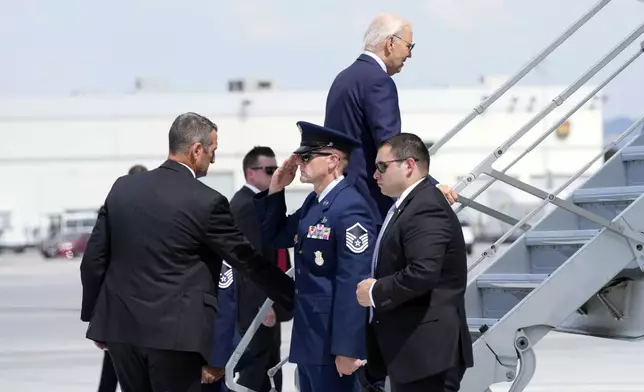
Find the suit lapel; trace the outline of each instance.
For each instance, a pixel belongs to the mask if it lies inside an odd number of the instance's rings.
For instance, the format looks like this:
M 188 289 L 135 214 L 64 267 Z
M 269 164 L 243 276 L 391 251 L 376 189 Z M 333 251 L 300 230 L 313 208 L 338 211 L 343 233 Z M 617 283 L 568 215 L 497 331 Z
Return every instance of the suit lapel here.
M 381 260 L 383 247 L 388 238 L 393 232 L 394 225 L 397 223 L 398 219 L 402 214 L 406 207 L 416 195 L 429 185 L 429 179 L 427 178 L 419 183 L 405 198 L 396 210 L 384 229 L 380 243 L 378 244 L 376 265 L 374 273 L 376 277 L 380 277 L 380 269 L 382 265 Z
M 405 208 L 414 198 L 419 193 L 429 185 L 429 179 L 426 178 L 419 183 L 405 198 L 398 208 L 397 208 L 395 213 L 391 220 L 387 226 L 390 227 L 394 225 L 398 219 L 398 218 Z
M 402 202 L 400 206 L 395 211 L 393 216 L 385 229 L 385 232 L 381 241 L 381 247 L 384 242 L 387 236 L 391 233 L 390 229 L 394 227 L 399 217 L 402 213 L 406 207 L 416 195 L 429 185 L 429 179 L 427 178 L 421 181 L 405 198 Z

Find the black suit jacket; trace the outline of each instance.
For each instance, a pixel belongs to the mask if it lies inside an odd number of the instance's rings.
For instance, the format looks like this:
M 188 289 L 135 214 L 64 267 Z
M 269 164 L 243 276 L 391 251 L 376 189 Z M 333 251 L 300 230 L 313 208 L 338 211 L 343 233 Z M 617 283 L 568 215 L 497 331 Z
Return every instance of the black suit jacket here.
M 368 365 L 371 373 L 382 376 L 386 372 L 396 383 L 405 383 L 422 379 L 454 367 L 468 367 L 473 364 L 471 342 L 466 320 L 464 300 L 467 278 L 467 257 L 461 228 L 457 217 L 439 190 L 425 178 L 405 198 L 385 229 L 379 248 L 378 261 L 375 273 L 377 281 L 373 287 L 374 317 L 367 330 Z
M 86 337 L 96 341 L 117 342 L 158 349 L 200 352 L 206 361 L 213 346 L 213 331 L 217 304 L 217 284 L 223 258 L 268 291 L 270 297 L 288 309 L 293 307 L 294 284 L 292 280 L 258 253 L 235 226 L 226 198 L 193 177 L 187 167 L 172 161 L 167 161 L 157 169 L 134 176 L 123 176 L 114 183 L 99 214 L 80 267 L 83 290 L 81 320 L 90 322 Z
M 261 232 L 261 222 L 259 222 L 254 201 L 254 193 L 250 188 L 243 186 L 233 197 L 230 202 L 230 208 L 237 226 L 255 248 L 261 250 L 263 256 L 273 264 L 277 266 L 277 251 L 272 248 L 263 247 Z M 236 281 L 236 286 L 239 327 L 242 333 L 246 331 L 257 314 L 259 309 L 263 304 L 267 298 L 266 294 L 260 287 L 247 277 L 238 275 Z M 274 308 L 278 321 L 289 321 L 292 317 L 292 312 L 286 310 L 278 304 L 274 304 Z M 290 268 L 290 258 L 287 262 L 287 268 Z

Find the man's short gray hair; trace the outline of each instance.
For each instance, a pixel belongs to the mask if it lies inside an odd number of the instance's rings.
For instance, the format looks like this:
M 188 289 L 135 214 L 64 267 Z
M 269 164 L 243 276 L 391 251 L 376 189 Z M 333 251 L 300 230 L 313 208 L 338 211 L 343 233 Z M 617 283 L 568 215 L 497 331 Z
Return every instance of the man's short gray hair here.
M 386 13 L 376 16 L 369 26 L 364 36 L 364 50 L 375 51 L 379 49 L 380 44 L 390 36 L 398 34 L 403 30 L 405 26 L 411 26 L 408 22 L 393 14 Z
M 217 126 L 207 118 L 193 112 L 189 112 L 179 115 L 174 121 L 169 132 L 169 149 L 171 154 L 182 153 L 186 153 L 192 144 L 199 142 L 207 149 L 212 143 L 212 139 L 211 132 L 217 130 Z

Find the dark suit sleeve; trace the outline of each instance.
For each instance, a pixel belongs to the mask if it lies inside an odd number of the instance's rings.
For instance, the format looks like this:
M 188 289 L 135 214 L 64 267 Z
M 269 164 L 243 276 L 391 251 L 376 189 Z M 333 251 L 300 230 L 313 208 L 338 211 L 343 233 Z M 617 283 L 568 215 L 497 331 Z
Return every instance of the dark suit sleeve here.
M 227 199 L 220 196 L 215 199 L 208 221 L 206 231 L 206 240 L 211 248 L 238 271 L 249 276 L 251 280 L 266 291 L 267 296 L 287 309 L 293 309 L 294 282 L 276 266 L 273 265 L 259 254 L 243 235 L 235 225 Z
M 266 248 L 263 244 L 262 239 L 260 223 L 252 195 L 244 196 L 234 198 L 231 202 L 231 209 L 237 226 L 253 246 L 257 249 Z M 243 299 L 243 303 L 239 303 L 240 313 L 249 314 L 256 314 L 266 299 L 266 294 L 255 285 L 242 278 L 237 281 L 237 286 L 239 290 L 238 296 Z M 281 322 L 292 319 L 292 314 L 277 303 L 273 305 L 276 315 L 277 320 Z M 244 331 L 248 326 L 248 322 L 247 317 L 240 317 L 240 326 Z M 268 255 L 268 252 L 277 252 L 273 249 L 263 249 L 264 255 Z
M 297 232 L 300 214 L 300 208 L 292 215 L 286 215 L 285 191 L 283 190 L 270 195 L 266 191 L 259 193 L 255 196 L 255 203 L 259 220 L 261 223 L 262 238 L 264 246 L 271 249 L 286 248 L 292 247 L 294 243 L 294 238 Z
M 82 287 L 82 299 L 81 320 L 86 322 L 90 321 L 99 294 L 101 290 L 107 268 L 109 264 L 110 250 L 110 237 L 107 210 L 107 206 L 105 205 L 99 209 L 97 220 L 87 244 L 80 266 Z
M 383 310 L 391 310 L 408 301 L 424 295 L 434 288 L 439 279 L 447 247 L 452 235 L 452 229 L 447 212 L 438 204 L 427 204 L 411 217 L 406 218 L 403 235 L 403 250 L 407 265 L 400 271 L 377 280 L 372 290 L 373 299 L 376 309 Z M 387 262 L 383 260 L 379 262 Z
M 366 205 L 349 207 L 340 219 L 340 227 L 333 227 L 336 231 L 337 265 L 335 276 L 335 293 L 333 305 L 331 354 L 344 356 L 352 358 L 363 358 L 364 354 L 365 325 L 366 309 L 360 306 L 355 299 L 355 293 L 358 283 L 370 276 L 373 248 L 376 238 L 375 223 Z
M 365 112 L 367 122 L 377 149 L 386 141 L 392 137 L 401 133 L 401 121 L 398 95 L 396 85 L 392 78 L 387 76 L 382 78 L 372 85 L 365 95 Z M 438 181 L 429 174 L 429 178 L 432 185 L 438 184 Z

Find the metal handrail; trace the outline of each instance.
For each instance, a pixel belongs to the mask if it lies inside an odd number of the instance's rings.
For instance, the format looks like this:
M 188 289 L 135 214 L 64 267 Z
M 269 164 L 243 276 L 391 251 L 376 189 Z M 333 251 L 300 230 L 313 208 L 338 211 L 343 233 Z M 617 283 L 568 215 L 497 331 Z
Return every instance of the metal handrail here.
M 638 37 L 644 33 L 644 22 L 616 46 L 607 54 L 567 88 L 559 95 L 553 99 L 551 103 L 544 108 L 508 139 L 493 151 L 466 176 L 464 180 L 458 181 L 453 187 L 456 192 L 462 191 L 466 186 L 470 184 L 483 173 L 490 171 L 493 163 L 498 159 L 514 144 L 540 121 L 547 115 L 564 102 L 576 91 L 610 62 Z
M 234 371 L 241 358 L 256 332 L 261 326 L 264 319 L 270 308 L 274 302 L 269 298 L 266 300 L 259 310 L 257 315 L 253 320 L 231 356 L 225 366 L 225 380 L 226 385 L 231 391 L 240 392 L 257 392 L 247 387 L 239 384 L 238 384 L 234 378 Z M 285 273 L 292 278 L 294 273 L 294 267 L 292 267 Z
M 526 149 L 514 159 L 514 160 L 501 170 L 501 173 L 504 173 L 547 138 L 551 134 L 557 130 L 562 124 L 582 107 L 586 103 L 607 85 L 618 75 L 629 66 L 644 53 L 644 42 L 641 43 L 641 48 L 614 72 L 587 95 L 573 108 L 569 111 L 548 130 L 538 138 Z M 481 188 L 476 191 L 473 195 L 469 196 L 469 199 L 472 200 L 479 196 L 493 184 L 498 179 L 491 177 Z M 463 210 L 468 204 L 459 204 L 454 210 L 456 214 Z
M 474 108 L 472 112 L 463 119 L 429 148 L 429 154 L 430 156 L 437 152 L 441 147 L 451 139 L 467 125 L 490 106 L 528 73 L 546 58 L 557 48 L 577 31 L 582 26 L 586 23 L 605 6 L 611 1 L 609 0 L 601 0 L 596 4 L 586 13 L 576 21 L 549 45 L 533 58 L 512 77 L 495 91 L 480 104 Z
M 513 234 L 524 224 L 546 206 L 554 201 L 557 195 L 568 187 L 597 161 L 601 158 L 609 151 L 614 148 L 631 133 L 641 125 L 644 124 L 644 118 L 643 116 L 628 128 L 618 137 L 613 142 L 608 144 L 604 149 L 588 162 L 565 182 L 545 198 L 532 210 L 522 219 L 516 224 L 485 251 L 468 267 L 468 273 L 480 264 L 480 262 L 486 258 L 494 256 L 499 245 L 509 238 Z M 468 280 L 476 279 L 476 277 L 468 277 Z

